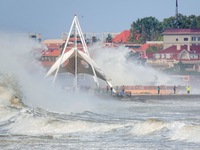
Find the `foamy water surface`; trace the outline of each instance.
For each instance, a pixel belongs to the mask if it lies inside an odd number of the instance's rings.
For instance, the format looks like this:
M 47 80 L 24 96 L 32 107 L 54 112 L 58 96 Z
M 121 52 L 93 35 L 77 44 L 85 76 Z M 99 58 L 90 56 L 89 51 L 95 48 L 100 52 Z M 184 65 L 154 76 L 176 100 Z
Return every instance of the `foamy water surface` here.
M 3 149 L 79 149 L 198 149 L 200 145 L 200 115 L 199 111 L 200 107 L 200 102 L 198 99 L 178 100 L 162 100 L 130 101 L 124 101 L 108 99 L 106 101 L 99 99 L 97 109 L 92 112 L 90 111 L 84 111 L 80 113 L 72 113 L 53 112 L 38 108 L 33 108 L 25 106 L 19 108 L 2 102 L 9 99 L 9 97 L 5 97 L 1 98 L 0 121 L 0 148 Z

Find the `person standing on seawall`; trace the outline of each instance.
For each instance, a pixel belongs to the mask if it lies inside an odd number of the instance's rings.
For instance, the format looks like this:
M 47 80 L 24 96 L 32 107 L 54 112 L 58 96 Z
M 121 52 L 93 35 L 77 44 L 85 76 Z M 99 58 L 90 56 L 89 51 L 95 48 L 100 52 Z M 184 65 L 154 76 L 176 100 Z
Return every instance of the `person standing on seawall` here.
M 190 94 L 191 87 L 189 86 L 186 87 L 187 93 L 188 94 Z
M 113 94 L 113 87 L 110 87 L 111 95 Z
M 160 94 L 160 86 L 157 87 L 158 94 Z
M 173 91 L 174 89 L 174 94 L 176 94 L 176 88 L 177 88 L 174 84 Z

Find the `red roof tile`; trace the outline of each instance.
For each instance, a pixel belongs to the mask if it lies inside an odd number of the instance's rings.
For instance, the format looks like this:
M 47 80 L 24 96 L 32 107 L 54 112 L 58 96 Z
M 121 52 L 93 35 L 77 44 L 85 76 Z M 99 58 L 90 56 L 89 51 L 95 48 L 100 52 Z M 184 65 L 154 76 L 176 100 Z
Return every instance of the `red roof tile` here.
M 49 51 L 43 51 L 43 56 L 51 56 L 56 57 L 60 55 L 61 51 L 62 50 L 51 50 L 53 51 L 47 50 Z
M 178 46 L 174 45 L 172 46 L 171 46 L 163 50 L 161 50 L 157 52 L 159 54 L 168 53 L 172 53 L 176 54 L 174 53 L 178 54 L 182 52 L 182 50 L 185 50 L 183 49 L 187 50 L 187 45 L 181 46 L 179 51 L 178 49 L 177 51 L 177 47 Z
M 184 50 L 185 50 L 189 53 L 191 54 L 193 53 L 200 54 L 200 45 L 192 45 L 191 44 L 190 49 L 188 52 L 188 47 L 189 46 L 185 45 L 180 46 L 180 48 L 181 49 L 177 50 L 177 46 L 175 45 L 172 46 L 167 48 L 163 50 L 157 52 L 156 54 L 170 54 L 173 56 L 167 59 L 173 59 L 178 60 L 178 57 L 180 53 Z M 192 60 L 194 60 L 193 58 Z M 197 60 L 199 60 L 198 58 Z
M 185 50 L 191 53 L 197 52 L 195 53 L 200 53 L 200 45 L 192 45 L 190 46 L 190 50 L 188 51 L 188 47 L 189 46 L 185 45 L 180 46 L 180 50 L 177 50 L 177 46 L 175 45 L 172 46 L 167 48 L 163 50 L 158 51 L 157 53 L 161 53 L 159 54 L 164 53 L 172 53 L 176 54 L 174 53 L 178 54 L 182 52 L 184 50 Z
M 74 42 L 75 40 L 74 36 L 73 38 L 72 36 L 69 40 L 69 41 Z M 81 41 L 81 39 L 79 38 L 77 38 L 77 41 Z
M 143 44 L 140 49 L 142 50 L 146 50 L 151 46 L 156 45 L 154 44 L 149 44 L 145 43 L 147 44 Z
M 54 66 L 52 65 L 56 62 L 52 61 L 41 61 L 42 66 L 50 68 L 52 66 Z
M 150 43 L 152 44 L 146 43 L 144 44 L 138 45 L 138 48 L 137 46 L 136 48 L 137 45 L 135 45 L 136 46 L 134 48 L 131 48 L 131 45 L 126 46 L 129 47 L 132 49 L 132 50 L 137 51 L 145 51 L 151 46 L 159 46 L 163 44 L 154 44 Z M 134 43 L 133 45 L 134 47 Z
M 193 53 L 200 53 L 200 45 L 191 45 L 190 48 L 190 52 Z
M 115 43 L 121 43 L 119 42 L 123 43 L 127 43 L 130 36 L 130 30 L 125 30 L 122 32 L 114 38 L 113 38 L 112 42 Z
M 153 54 L 155 53 L 151 52 L 146 52 L 146 56 L 148 59 L 152 59 L 153 58 Z

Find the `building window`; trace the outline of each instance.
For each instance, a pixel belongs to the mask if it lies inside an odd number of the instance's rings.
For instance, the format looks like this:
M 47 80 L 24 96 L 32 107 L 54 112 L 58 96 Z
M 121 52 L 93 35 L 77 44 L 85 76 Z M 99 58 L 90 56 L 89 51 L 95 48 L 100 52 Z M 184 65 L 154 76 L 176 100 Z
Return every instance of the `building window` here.
M 192 37 L 192 41 L 196 41 L 196 37 Z
M 165 55 L 163 54 L 161 54 L 161 58 L 165 58 Z
M 169 59 L 170 58 L 170 54 L 166 54 L 166 58 Z
M 198 41 L 200 41 L 200 37 L 198 37 Z
M 178 41 L 178 38 L 176 38 L 176 41 Z
M 160 55 L 159 54 L 155 54 L 156 59 L 159 59 L 160 57 Z
M 184 41 L 188 41 L 188 38 L 184 38 Z
M 194 54 L 190 54 L 190 58 L 193 59 L 198 59 L 198 55 Z

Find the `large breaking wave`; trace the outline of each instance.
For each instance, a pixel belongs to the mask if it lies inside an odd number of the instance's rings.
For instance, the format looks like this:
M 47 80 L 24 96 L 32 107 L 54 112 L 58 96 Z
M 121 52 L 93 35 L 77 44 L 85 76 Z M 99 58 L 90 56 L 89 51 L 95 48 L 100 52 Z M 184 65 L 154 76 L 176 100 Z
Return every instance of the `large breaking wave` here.
M 173 121 L 162 119 L 157 119 L 145 117 L 139 119 L 131 118 L 127 119 L 123 117 L 117 117 L 118 109 L 124 109 L 121 102 L 117 101 L 109 101 L 97 100 L 93 97 L 89 97 L 85 95 L 68 95 L 59 88 L 57 87 L 52 87 L 49 79 L 44 79 L 45 73 L 44 69 L 35 60 L 35 56 L 39 56 L 32 53 L 33 49 L 42 47 L 40 45 L 24 37 L 16 37 L 8 35 L 1 35 L 3 40 L 0 41 L 1 48 L 4 52 L 0 57 L 0 119 L 0 134 L 3 135 L 11 134 L 12 135 L 49 136 L 56 138 L 71 134 L 81 135 L 90 134 L 99 134 L 120 136 L 143 137 L 149 137 L 159 134 L 163 139 L 170 140 L 192 142 L 200 143 L 200 125 L 188 122 L 180 121 Z M 137 105 L 146 105 L 142 102 Z M 107 115 L 104 111 L 109 112 Z

